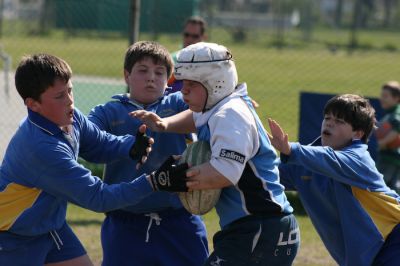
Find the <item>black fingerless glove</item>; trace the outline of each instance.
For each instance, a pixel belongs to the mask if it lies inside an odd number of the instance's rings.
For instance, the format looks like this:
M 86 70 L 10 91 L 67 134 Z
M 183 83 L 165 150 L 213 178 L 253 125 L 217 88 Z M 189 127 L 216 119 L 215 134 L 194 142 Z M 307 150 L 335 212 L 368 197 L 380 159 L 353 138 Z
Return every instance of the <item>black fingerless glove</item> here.
M 135 142 L 132 146 L 129 153 L 130 157 L 135 160 L 141 160 L 143 156 L 147 156 L 147 154 L 146 149 L 152 145 L 149 142 L 150 137 L 147 136 L 143 133 L 139 133 L 141 132 L 137 131 L 136 136 Z
M 184 192 L 188 191 L 186 184 L 186 171 L 188 168 L 188 164 L 184 163 L 179 165 L 175 165 L 175 160 L 171 155 L 161 166 L 159 169 L 150 174 L 150 179 L 153 189 L 156 190 L 175 192 Z

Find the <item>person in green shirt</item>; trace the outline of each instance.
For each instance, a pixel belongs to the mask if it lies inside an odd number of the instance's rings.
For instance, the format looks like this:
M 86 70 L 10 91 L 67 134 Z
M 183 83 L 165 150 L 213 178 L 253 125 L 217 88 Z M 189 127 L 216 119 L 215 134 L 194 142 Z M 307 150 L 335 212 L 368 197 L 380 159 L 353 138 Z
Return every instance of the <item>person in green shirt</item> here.
M 385 181 L 389 187 L 400 193 L 400 84 L 396 81 L 391 81 L 384 84 L 381 89 L 380 101 L 381 107 L 385 110 L 385 114 L 379 122 L 378 127 L 375 133 L 378 141 L 378 150 L 379 148 L 377 164 L 378 169 L 384 176 Z

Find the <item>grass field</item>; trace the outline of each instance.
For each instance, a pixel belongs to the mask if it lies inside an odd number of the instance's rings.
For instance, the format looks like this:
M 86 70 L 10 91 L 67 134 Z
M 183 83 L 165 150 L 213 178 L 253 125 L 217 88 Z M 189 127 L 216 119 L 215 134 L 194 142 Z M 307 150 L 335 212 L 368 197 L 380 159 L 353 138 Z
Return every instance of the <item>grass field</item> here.
M 400 35 L 395 32 L 360 32 L 360 43 L 369 48 L 353 51 L 346 50 L 345 47 L 348 36 L 348 31 L 327 31 L 320 30 L 315 32 L 311 41 L 300 43 L 300 32 L 290 31 L 287 38 L 288 46 L 282 50 L 271 46 L 271 32 L 252 32 L 249 36 L 249 41 L 242 43 L 233 43 L 227 31 L 219 30 L 212 30 L 210 41 L 222 43 L 228 46 L 232 50 L 239 73 L 239 80 L 248 84 L 250 95 L 262 105 L 257 111 L 261 118 L 272 117 L 279 121 L 293 139 L 297 139 L 298 119 L 298 96 L 301 91 L 335 93 L 357 93 L 365 96 L 374 97 L 378 96 L 380 86 L 386 81 L 399 79 L 400 59 Z M 70 64 L 75 74 L 80 75 L 112 78 L 122 80 L 122 67 L 123 57 L 127 44 L 127 40 L 122 38 L 98 38 L 70 37 L 58 34 L 49 37 L 25 36 L 3 35 L 2 44 L 6 52 L 12 55 L 14 68 L 23 54 L 46 52 L 54 54 L 66 59 Z M 180 35 L 160 35 L 157 40 L 164 45 L 171 51 L 178 50 L 180 41 Z M 80 106 L 85 99 L 77 101 L 77 107 L 88 110 L 89 105 L 102 103 L 104 96 L 96 100 L 90 100 L 88 106 Z M 334 51 L 327 46 L 331 43 L 337 44 L 339 48 Z M 89 97 L 95 98 L 99 93 L 94 89 Z M 385 50 L 384 46 L 395 46 L 396 50 Z M 141 39 L 152 39 L 150 35 L 140 35 Z M 112 90 L 105 92 L 107 97 L 112 94 Z

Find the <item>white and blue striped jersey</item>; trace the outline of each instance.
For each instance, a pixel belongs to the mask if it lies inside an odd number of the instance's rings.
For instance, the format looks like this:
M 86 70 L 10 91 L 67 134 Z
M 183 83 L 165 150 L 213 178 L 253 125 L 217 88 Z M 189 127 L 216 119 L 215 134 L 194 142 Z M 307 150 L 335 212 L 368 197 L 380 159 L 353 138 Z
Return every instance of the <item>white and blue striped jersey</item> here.
M 194 113 L 193 116 L 197 130 L 198 139 L 210 142 L 212 154 L 210 162 L 215 169 L 233 183 L 233 186 L 223 188 L 220 198 L 216 206 L 217 212 L 220 218 L 220 224 L 222 228 L 228 224 L 240 218 L 250 215 L 276 216 L 283 213 L 290 214 L 293 210 L 284 193 L 284 188 L 279 182 L 278 162 L 276 153 L 271 144 L 266 132 L 247 95 L 246 84 L 240 84 L 233 94 L 225 98 L 208 111 L 203 113 Z

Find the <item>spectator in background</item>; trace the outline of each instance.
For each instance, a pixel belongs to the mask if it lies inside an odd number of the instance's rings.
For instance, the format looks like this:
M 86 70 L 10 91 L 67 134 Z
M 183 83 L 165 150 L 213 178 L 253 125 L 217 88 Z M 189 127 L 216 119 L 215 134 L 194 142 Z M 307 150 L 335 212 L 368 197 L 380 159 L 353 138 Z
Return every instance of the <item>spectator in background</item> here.
M 206 32 L 207 26 L 206 21 L 202 18 L 198 16 L 191 16 L 185 21 L 182 35 L 183 39 L 182 48 L 184 48 L 190 45 L 195 43 L 204 41 L 207 39 Z M 176 80 L 173 73 L 168 81 L 169 88 L 165 91 L 169 94 L 181 90 L 183 84 L 181 80 Z M 172 56 L 174 63 L 176 63 L 176 56 L 179 51 L 175 51 Z
M 379 170 L 384 176 L 385 181 L 387 185 L 398 192 L 400 192 L 400 103 L 400 84 L 396 81 L 390 81 L 383 85 L 381 89 L 380 103 L 385 112 L 383 118 L 379 121 L 378 128 L 375 133 L 378 141 L 378 145 L 379 149 L 377 166 Z

